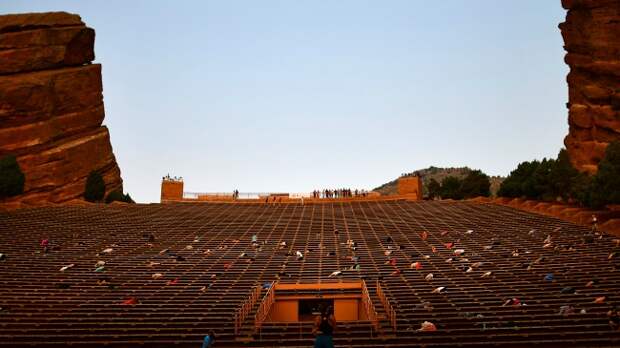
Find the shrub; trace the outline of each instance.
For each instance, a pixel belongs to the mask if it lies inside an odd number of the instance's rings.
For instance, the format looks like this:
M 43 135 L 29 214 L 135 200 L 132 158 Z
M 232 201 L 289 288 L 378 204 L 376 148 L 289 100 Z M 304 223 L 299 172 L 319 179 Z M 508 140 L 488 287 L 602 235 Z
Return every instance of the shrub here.
M 582 195 L 582 189 L 578 187 L 583 184 L 585 178 L 587 181 L 587 176 L 581 175 L 572 165 L 568 153 L 566 149 L 561 149 L 556 160 L 552 170 L 551 178 L 552 192 L 555 198 L 560 197 L 565 201 L 574 200 L 580 201 L 575 195 Z
M 535 193 L 533 175 L 541 162 L 535 161 L 530 162 L 526 161 L 519 164 L 502 183 L 498 192 L 498 195 L 504 197 L 516 198 L 518 197 L 529 196 Z
M 490 196 L 490 183 L 489 176 L 485 174 L 479 170 L 471 170 L 463 180 L 461 184 L 460 191 L 460 195 L 464 198 L 469 198 L 481 196 L 487 197 Z
M 549 159 L 543 158 L 543 161 L 539 162 L 536 168 L 533 172 L 531 178 L 525 181 L 524 190 L 525 190 L 524 194 L 526 198 L 547 201 L 557 200 L 557 195 L 554 189 L 553 175 L 556 162 L 554 159 Z
M 106 203 L 110 203 L 114 201 L 118 201 L 128 203 L 135 203 L 129 194 L 124 194 L 120 191 L 119 190 L 115 190 L 110 192 L 107 196 L 105 200 Z
M 599 164 L 597 173 L 593 176 L 590 187 L 589 205 L 593 208 L 598 209 L 608 204 L 620 204 L 620 142 L 614 142 L 608 145 L 604 157 Z
M 431 199 L 441 196 L 441 186 L 439 182 L 433 178 L 429 180 L 428 187 L 428 197 Z
M 574 201 L 578 203 L 583 206 L 590 206 L 590 189 L 592 178 L 585 173 L 579 173 L 573 180 L 571 184 L 570 191 L 570 197 L 569 201 Z
M 513 198 L 518 197 L 547 201 L 553 201 L 559 198 L 565 201 L 584 199 L 583 198 L 586 191 L 584 185 L 588 178 L 583 176 L 571 165 L 567 150 L 563 149 L 558 154 L 557 159 L 547 159 L 545 158 L 541 161 L 522 162 L 518 166 L 501 185 L 498 194 L 500 196 Z
M 614 142 L 607 147 L 605 155 L 599 164 L 597 173 L 591 177 L 584 173 L 579 172 L 571 165 L 567 150 L 563 149 L 558 153 L 557 159 L 544 159 L 540 162 L 536 161 L 521 163 L 508 177 L 501 185 L 497 195 L 505 197 L 523 197 L 541 200 L 555 200 L 559 198 L 567 202 L 575 202 L 594 209 L 599 209 L 608 204 L 620 204 L 620 142 Z
M 25 176 L 21 170 L 15 156 L 9 155 L 0 158 L 0 199 L 15 196 L 23 193 L 23 191 L 25 180 Z
M 135 202 L 127 192 L 125 195 L 124 202 L 134 204 Z
M 456 177 L 452 176 L 447 176 L 442 180 L 441 187 L 441 195 L 442 199 L 454 199 L 456 200 L 464 198 L 461 193 L 461 180 Z
M 105 183 L 100 173 L 95 171 L 91 171 L 88 177 L 86 182 L 84 196 L 85 200 L 92 202 L 99 202 L 103 200 L 105 193 Z

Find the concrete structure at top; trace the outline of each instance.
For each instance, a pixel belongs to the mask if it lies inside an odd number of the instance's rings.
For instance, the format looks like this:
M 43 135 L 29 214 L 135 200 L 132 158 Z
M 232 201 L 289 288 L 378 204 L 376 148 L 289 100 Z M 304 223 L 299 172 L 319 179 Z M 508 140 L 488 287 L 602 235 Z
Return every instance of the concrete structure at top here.
M 275 193 L 253 194 L 253 197 L 248 197 L 249 194 L 242 194 L 240 198 L 234 197 L 232 192 L 228 193 L 198 193 L 184 192 L 184 183 L 182 179 L 163 177 L 161 185 L 160 203 L 185 202 L 248 202 L 269 203 L 312 202 L 369 201 L 402 199 L 413 200 L 422 200 L 423 195 L 422 183 L 420 177 L 405 177 L 399 179 L 399 186 L 398 195 L 382 196 L 379 192 L 371 191 L 361 195 L 351 197 L 335 198 L 312 198 L 310 193 L 301 194 L 297 193 Z
M 171 179 L 169 178 L 163 178 L 161 186 L 161 195 L 160 199 L 161 203 L 173 202 L 183 201 L 183 196 L 184 184 L 182 180 Z
M 405 177 L 400 177 L 398 180 L 398 195 L 406 197 L 410 200 L 422 200 L 423 196 L 423 188 L 421 178 L 417 176 L 407 176 Z

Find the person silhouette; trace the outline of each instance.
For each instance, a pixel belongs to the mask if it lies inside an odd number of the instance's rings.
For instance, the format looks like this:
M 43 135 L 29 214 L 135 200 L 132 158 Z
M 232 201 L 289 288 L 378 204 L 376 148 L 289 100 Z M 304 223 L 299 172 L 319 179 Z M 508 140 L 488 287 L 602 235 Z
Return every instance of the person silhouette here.
M 334 315 L 332 306 L 327 306 L 321 305 L 320 308 L 321 314 L 315 318 L 314 326 L 312 332 L 315 336 L 314 348 L 334 348 L 333 337 L 333 333 L 336 327 L 336 321 Z

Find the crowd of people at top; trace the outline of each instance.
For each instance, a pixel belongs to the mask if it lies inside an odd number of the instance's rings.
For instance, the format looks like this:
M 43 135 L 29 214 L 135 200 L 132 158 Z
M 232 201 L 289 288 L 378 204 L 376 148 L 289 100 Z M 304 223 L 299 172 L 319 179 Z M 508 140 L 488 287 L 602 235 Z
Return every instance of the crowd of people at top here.
M 368 197 L 368 191 L 355 189 L 356 190 L 346 189 L 332 189 L 334 190 L 326 189 L 321 190 L 314 190 L 312 193 L 312 198 L 316 199 L 325 198 L 341 198 L 364 197 Z
M 165 175 L 167 176 L 162 177 L 162 180 L 169 181 L 176 181 L 180 182 L 183 181 L 183 177 L 179 177 L 175 176 L 171 177 L 170 174 Z

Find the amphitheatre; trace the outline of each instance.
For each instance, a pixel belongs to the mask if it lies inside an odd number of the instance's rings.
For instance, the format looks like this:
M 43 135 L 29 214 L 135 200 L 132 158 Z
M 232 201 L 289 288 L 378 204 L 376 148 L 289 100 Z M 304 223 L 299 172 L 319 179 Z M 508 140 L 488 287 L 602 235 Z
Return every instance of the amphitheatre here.
M 594 209 L 567 203 L 512 197 L 480 197 L 461 200 L 427 200 L 420 176 L 404 176 L 397 180 L 397 195 L 368 192 L 325 198 L 323 194 L 194 194 L 185 192 L 183 179 L 166 176 L 162 181 L 160 204 L 92 203 L 85 201 L 91 176 L 96 171 L 104 194 L 124 191 L 121 170 L 116 161 L 104 119 L 101 65 L 93 63 L 95 32 L 76 14 L 53 12 L 0 15 L 0 157 L 12 155 L 24 177 L 19 193 L 0 198 L 0 347 L 199 347 L 210 330 L 216 334 L 215 347 L 312 347 L 312 327 L 317 305 L 332 305 L 338 325 L 333 337 L 336 347 L 528 347 L 620 347 L 620 330 L 611 327 L 608 311 L 620 302 L 620 209 L 614 204 Z M 569 133 L 564 141 L 572 164 L 581 173 L 595 175 L 610 143 L 620 140 L 620 0 L 562 0 L 568 16 L 560 26 L 566 49 Z

